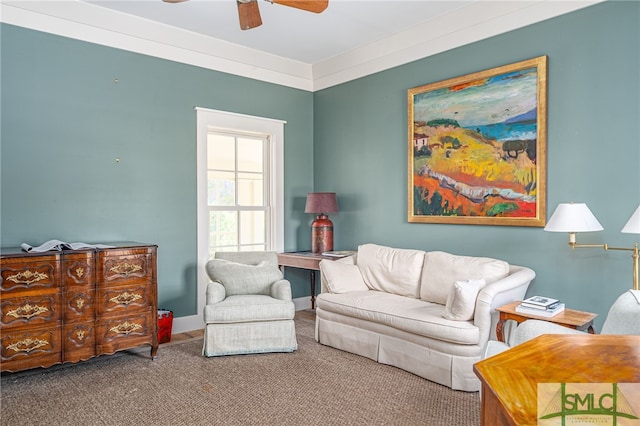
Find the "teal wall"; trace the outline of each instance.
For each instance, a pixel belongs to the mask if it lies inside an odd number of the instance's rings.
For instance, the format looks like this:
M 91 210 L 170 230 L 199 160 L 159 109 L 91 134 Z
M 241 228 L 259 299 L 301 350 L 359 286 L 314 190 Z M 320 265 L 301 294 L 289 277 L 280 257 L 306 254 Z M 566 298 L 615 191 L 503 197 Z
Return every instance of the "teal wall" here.
M 577 235 L 579 242 L 632 247 L 638 236 L 619 232 L 640 202 L 640 2 L 608 2 L 588 8 L 318 92 L 314 95 L 314 178 L 316 191 L 337 191 L 341 211 L 333 216 L 336 246 L 344 249 L 371 242 L 400 247 L 446 251 L 459 254 L 492 256 L 533 268 L 538 276 L 528 292 L 552 296 L 564 300 L 569 307 L 597 312 L 600 316 L 595 325 L 600 325 L 614 299 L 631 286 L 631 253 L 586 249 L 571 251 L 567 245 L 569 235 L 545 232 L 540 228 L 407 223 L 407 89 L 414 87 L 543 55 L 548 55 L 548 217 L 560 202 L 586 202 L 605 228 L 603 232 Z
M 295 203 L 313 189 L 312 146 L 313 134 L 312 93 L 52 35 L 4 24 L 1 29 L 1 245 L 16 246 L 23 242 L 35 245 L 52 238 L 68 241 L 103 242 L 129 240 L 158 244 L 159 304 L 179 316 L 196 314 L 196 121 L 195 106 L 285 120 L 285 220 L 287 224 L 285 248 L 292 250 L 305 235 L 295 235 L 300 222 L 309 219 Z M 299 296 L 309 293 L 306 285 L 295 287 Z
M 334 215 L 336 248 L 347 249 L 366 242 L 463 254 L 491 256 L 531 267 L 538 273 L 530 292 L 559 297 L 575 308 L 599 313 L 598 327 L 612 301 L 632 284 L 630 252 L 606 252 L 592 249 L 569 251 L 566 235 L 545 232 L 540 228 L 422 224 L 407 223 L 407 89 L 417 86 L 542 55 L 548 55 L 548 216 L 560 201 L 587 202 L 605 228 L 604 232 L 578 235 L 579 241 L 631 247 L 639 237 L 618 232 L 640 202 L 640 4 L 636 2 L 608 2 L 314 93 L 302 91 L 2 24 L 0 28 L 1 54 L 1 190 L 0 229 L 2 246 L 41 242 L 53 238 L 89 241 L 135 240 L 159 244 L 159 303 L 179 316 L 195 314 L 196 211 L 195 188 L 195 106 L 285 120 L 285 250 L 309 249 L 309 216 L 302 212 L 307 191 L 337 191 L 341 211 Z M 303 271 L 288 271 L 295 297 L 308 296 L 307 275 Z

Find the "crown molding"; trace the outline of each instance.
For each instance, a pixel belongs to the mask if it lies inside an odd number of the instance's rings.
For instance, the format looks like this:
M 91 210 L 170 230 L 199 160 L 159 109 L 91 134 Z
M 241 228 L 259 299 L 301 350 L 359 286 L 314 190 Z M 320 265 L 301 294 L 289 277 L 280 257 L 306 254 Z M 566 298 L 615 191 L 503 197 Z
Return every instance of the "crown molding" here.
M 307 64 L 129 15 L 81 1 L 4 1 L 0 2 L 0 22 L 151 56 L 308 91 L 317 91 L 490 37 L 599 3 L 604 0 L 574 0 L 502 1 L 480 0 L 419 26 L 352 50 L 316 64 Z
M 545 20 L 568 13 L 605 1 L 606 0 L 574 1 L 543 0 L 539 1 L 506 1 L 480 0 L 446 15 L 405 31 L 313 65 L 314 90 L 320 90 L 368 75 L 421 59 Z

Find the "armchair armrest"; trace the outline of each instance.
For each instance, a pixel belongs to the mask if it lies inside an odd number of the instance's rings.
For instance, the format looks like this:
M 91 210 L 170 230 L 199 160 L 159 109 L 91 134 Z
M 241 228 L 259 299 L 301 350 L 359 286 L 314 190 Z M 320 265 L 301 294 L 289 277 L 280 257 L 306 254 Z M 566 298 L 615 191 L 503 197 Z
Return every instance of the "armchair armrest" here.
M 226 291 L 224 286 L 220 283 L 216 281 L 209 281 L 206 292 L 206 305 L 210 305 L 215 304 L 220 302 L 226 298 Z
M 529 319 L 519 324 L 514 333 L 512 346 L 520 344 L 544 334 L 585 334 L 585 332 L 566 327 L 547 321 Z
M 285 279 L 281 279 L 276 281 L 272 284 L 270 294 L 273 298 L 281 300 L 290 301 L 292 300 L 291 286 L 289 281 Z

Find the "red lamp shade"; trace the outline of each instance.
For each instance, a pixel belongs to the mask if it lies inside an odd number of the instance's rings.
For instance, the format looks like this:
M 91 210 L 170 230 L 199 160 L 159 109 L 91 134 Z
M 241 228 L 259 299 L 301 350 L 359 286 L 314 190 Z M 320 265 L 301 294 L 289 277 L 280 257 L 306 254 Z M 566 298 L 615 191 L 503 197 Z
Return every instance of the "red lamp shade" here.
M 311 223 L 311 244 L 313 253 L 320 253 L 333 250 L 333 224 L 325 213 L 338 212 L 338 207 L 336 193 L 328 192 L 316 192 L 314 193 L 308 193 L 305 208 L 305 213 L 316 213 L 318 217 Z

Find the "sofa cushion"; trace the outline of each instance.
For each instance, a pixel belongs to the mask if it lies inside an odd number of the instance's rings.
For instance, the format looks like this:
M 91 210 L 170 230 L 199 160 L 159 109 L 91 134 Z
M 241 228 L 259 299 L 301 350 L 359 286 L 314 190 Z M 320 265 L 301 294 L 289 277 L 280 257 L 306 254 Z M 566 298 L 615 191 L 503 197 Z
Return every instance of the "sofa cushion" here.
M 444 309 L 443 305 L 428 302 L 418 299 L 400 296 L 383 292 L 369 290 L 364 292 L 354 292 L 339 294 L 322 293 L 317 300 L 317 307 L 321 310 L 364 320 L 390 327 L 416 335 L 452 343 L 467 345 L 477 345 L 480 341 L 480 335 L 479 328 L 474 325 L 472 321 L 453 321 L 443 318 Z
M 364 281 L 369 288 L 393 294 L 415 298 L 419 297 L 420 278 L 424 259 L 424 251 L 407 249 L 400 249 L 370 244 L 366 244 L 358 246 L 357 263 Z
M 485 279 L 471 279 L 473 280 L 456 281 L 451 289 L 446 301 L 443 317 L 447 319 L 459 321 L 467 321 L 473 319 L 474 315 L 476 300 L 477 296 L 482 288 L 486 285 Z
M 420 289 L 420 298 L 424 300 L 445 305 L 451 289 L 456 281 L 475 279 L 484 279 L 487 285 L 505 277 L 509 274 L 509 264 L 501 260 L 483 257 L 461 256 L 438 251 L 426 252 Z
M 206 270 L 210 280 L 219 282 L 225 287 L 226 295 L 255 294 L 262 294 L 269 295 L 271 286 L 276 281 L 282 279 L 283 275 L 279 268 L 275 265 L 264 261 L 256 265 L 250 265 L 219 259 L 210 259 L 206 265 Z
M 353 264 L 339 262 L 331 260 L 322 260 L 319 264 L 323 280 L 323 284 L 330 293 L 344 293 L 354 291 L 366 291 L 369 289 L 363 280 L 360 270 L 357 265 Z

